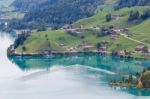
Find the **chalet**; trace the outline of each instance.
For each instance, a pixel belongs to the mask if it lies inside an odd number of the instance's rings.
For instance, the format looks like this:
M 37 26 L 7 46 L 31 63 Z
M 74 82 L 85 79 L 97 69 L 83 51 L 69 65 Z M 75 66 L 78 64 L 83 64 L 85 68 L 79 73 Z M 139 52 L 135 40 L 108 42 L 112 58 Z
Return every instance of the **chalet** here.
M 148 53 L 148 48 L 144 45 L 137 45 L 135 48 L 135 52 L 140 53 Z
M 74 27 L 70 24 L 67 24 L 63 26 L 63 29 L 72 29 Z

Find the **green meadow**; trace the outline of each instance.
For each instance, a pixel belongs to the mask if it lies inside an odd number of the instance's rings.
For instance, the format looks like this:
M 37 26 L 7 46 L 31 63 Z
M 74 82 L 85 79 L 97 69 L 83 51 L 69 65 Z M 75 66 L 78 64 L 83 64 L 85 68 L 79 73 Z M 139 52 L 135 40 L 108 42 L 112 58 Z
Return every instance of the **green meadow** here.
M 26 47 L 26 51 L 25 49 L 24 53 L 40 53 L 44 51 L 46 49 L 52 49 L 56 51 L 65 51 L 70 48 L 74 47 L 78 45 L 83 44 L 83 42 L 91 43 L 94 47 L 89 50 L 94 51 L 96 50 L 96 44 L 100 42 L 106 41 L 113 42 L 113 44 L 112 45 L 107 47 L 107 50 L 110 51 L 117 50 L 121 50 L 134 51 L 135 48 L 138 43 L 134 41 L 128 39 L 120 35 L 114 40 L 112 40 L 111 36 L 109 36 L 97 37 L 96 34 L 93 33 L 88 31 L 85 31 L 81 33 L 76 36 L 73 36 L 69 34 L 64 30 L 62 29 L 56 30 L 52 30 L 48 29 L 47 31 L 37 32 L 35 33 L 31 33 L 31 36 L 27 38 L 27 39 L 22 46 L 21 44 L 16 50 L 17 53 L 21 53 L 22 51 L 22 47 Z M 146 6 L 147 7 L 139 7 L 125 8 L 118 11 L 114 11 L 110 14 L 114 15 L 118 15 L 119 14 L 123 16 L 118 19 L 119 20 L 113 20 L 109 22 L 106 22 L 105 17 L 108 13 L 107 11 L 100 11 L 93 16 L 88 18 L 82 19 L 74 23 L 73 26 L 74 28 L 78 28 L 82 25 L 84 28 L 93 30 L 92 29 L 96 26 L 99 25 L 108 27 L 112 25 L 115 26 L 117 26 L 123 28 L 128 28 L 132 34 L 132 38 L 136 40 L 138 40 L 144 43 L 149 43 L 150 45 L 150 37 L 149 32 L 150 34 L 150 27 L 149 29 L 150 23 L 150 19 L 144 20 L 146 21 L 140 20 L 139 20 L 135 22 L 129 22 L 128 19 L 129 15 L 131 10 L 138 10 L 142 15 L 143 10 L 150 8 L 150 7 Z M 77 51 L 83 51 L 83 49 L 77 49 Z M 65 46 L 60 46 L 62 44 Z

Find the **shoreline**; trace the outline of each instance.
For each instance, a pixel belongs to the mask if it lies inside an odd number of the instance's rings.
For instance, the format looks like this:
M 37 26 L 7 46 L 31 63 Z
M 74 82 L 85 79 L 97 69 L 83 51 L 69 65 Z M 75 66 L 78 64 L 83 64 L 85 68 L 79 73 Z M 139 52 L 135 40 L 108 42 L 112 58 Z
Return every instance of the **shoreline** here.
M 54 56 L 67 55 L 71 55 L 84 54 L 97 54 L 106 55 L 110 55 L 111 53 L 110 54 L 106 53 L 98 52 L 94 52 L 90 51 L 92 52 L 58 52 L 46 54 L 42 53 L 36 53 L 22 54 L 14 53 L 10 55 L 7 56 L 34 56 L 32 57 L 37 56 Z

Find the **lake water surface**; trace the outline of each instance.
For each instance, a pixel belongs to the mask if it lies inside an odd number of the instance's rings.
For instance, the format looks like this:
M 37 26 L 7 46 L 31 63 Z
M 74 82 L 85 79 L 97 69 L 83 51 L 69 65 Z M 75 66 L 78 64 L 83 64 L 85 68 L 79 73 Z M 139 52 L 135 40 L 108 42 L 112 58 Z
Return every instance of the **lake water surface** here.
M 0 99 L 150 99 L 150 91 L 143 90 L 139 90 L 132 88 L 122 88 L 118 87 L 113 89 L 108 83 L 112 80 L 119 80 L 124 75 L 134 74 L 137 72 L 142 72 L 144 68 L 150 66 L 150 60 L 141 60 L 125 59 L 121 59 L 116 57 L 97 55 L 99 54 L 93 54 L 85 55 L 83 54 L 71 56 L 67 55 L 63 56 L 51 57 L 14 57 L 8 58 L 6 52 L 9 45 L 13 43 L 14 39 L 12 35 L 5 33 L 0 33 Z

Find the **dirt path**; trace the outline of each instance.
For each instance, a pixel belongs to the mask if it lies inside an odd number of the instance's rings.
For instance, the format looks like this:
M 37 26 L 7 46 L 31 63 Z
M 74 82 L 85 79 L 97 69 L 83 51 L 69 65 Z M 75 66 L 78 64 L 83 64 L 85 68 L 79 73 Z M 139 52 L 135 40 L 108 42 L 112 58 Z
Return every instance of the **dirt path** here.
M 138 40 L 131 38 L 126 35 L 122 33 L 120 33 L 120 35 L 126 38 L 135 42 L 140 43 L 147 46 L 150 46 L 150 44 L 142 42 Z

